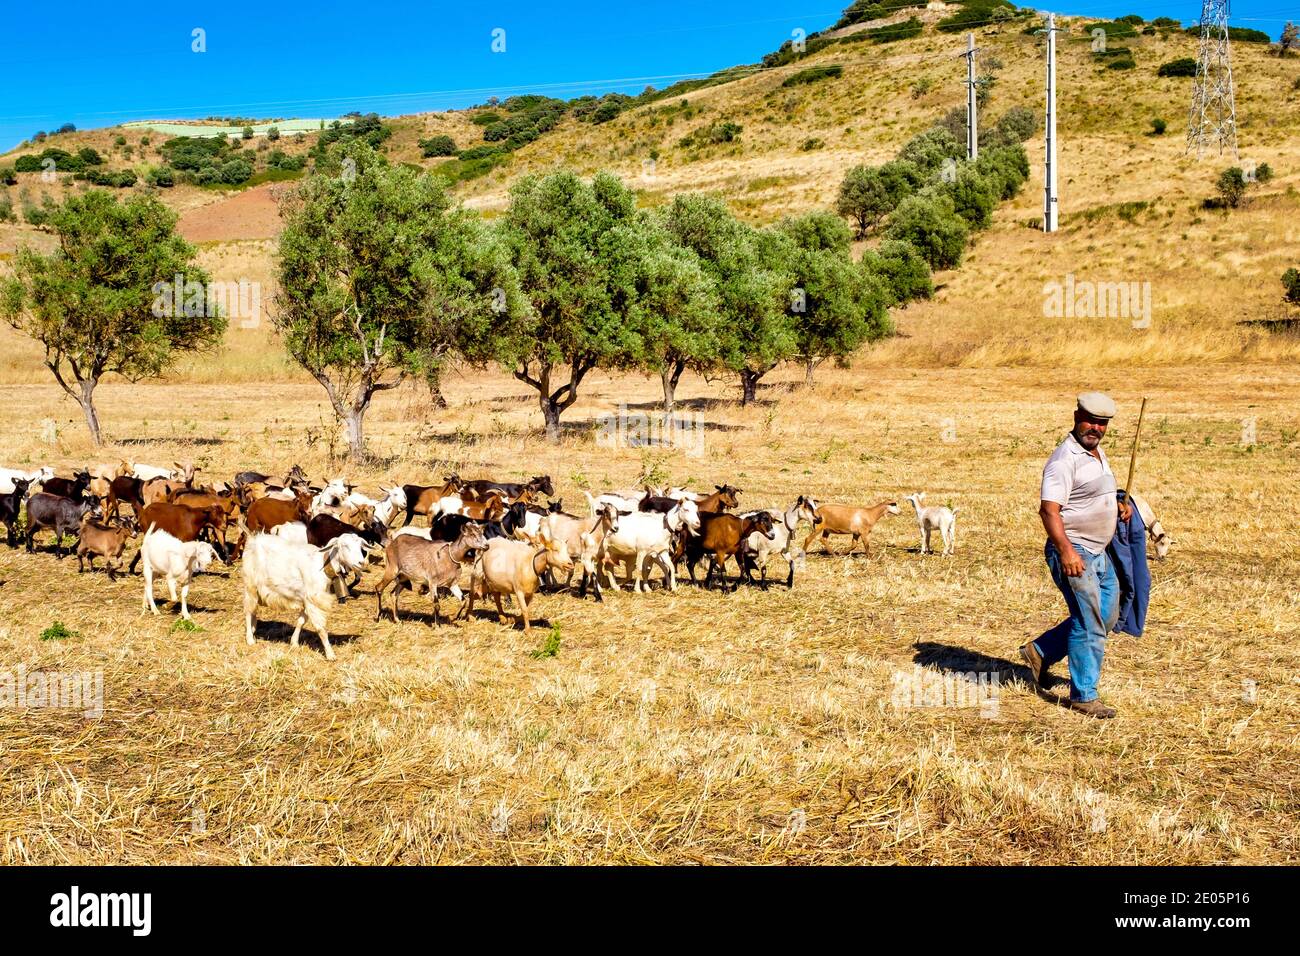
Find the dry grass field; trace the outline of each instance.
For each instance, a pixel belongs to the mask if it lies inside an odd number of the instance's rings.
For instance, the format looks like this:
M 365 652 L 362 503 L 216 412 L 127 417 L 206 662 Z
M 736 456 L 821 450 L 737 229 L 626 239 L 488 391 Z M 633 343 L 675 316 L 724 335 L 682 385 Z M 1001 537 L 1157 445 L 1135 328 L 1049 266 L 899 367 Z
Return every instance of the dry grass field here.
M 77 574 L 75 561 L 0 547 L 0 670 L 103 672 L 103 717 L 57 708 L 0 709 L 0 863 L 1282 863 L 1300 860 L 1300 564 L 1293 541 L 1300 425 L 1300 342 L 1278 278 L 1300 255 L 1300 63 L 1234 44 L 1243 157 L 1270 163 L 1277 176 L 1231 214 L 1201 208 L 1226 160 L 1183 155 L 1189 81 L 1156 78 L 1159 63 L 1195 53 L 1190 37 L 1134 39 L 1137 70 L 1116 74 L 1092 62 L 1079 19 L 1060 52 L 1062 229 L 1050 238 L 1033 228 L 1042 199 L 1042 135 L 1028 141 L 1031 180 L 973 243 L 961 268 L 936 275 L 937 295 L 894 316 L 900 334 L 861 352 L 848 369 L 821 368 L 811 391 L 793 367 L 768 375 L 756 406 L 740 408 L 735 383 L 686 379 L 678 403 L 704 427 L 703 453 L 598 445 L 599 418 L 619 409 L 654 410 L 658 381 L 592 373 L 558 447 L 545 442 L 533 395 L 503 373 L 466 370 L 446 382 L 447 411 L 413 388 L 382 394 L 365 422 L 376 464 L 357 469 L 331 457 L 344 448 L 320 387 L 288 364 L 268 326 L 231 330 L 219 355 L 190 357 L 156 384 L 105 383 L 96 395 L 110 445 L 93 450 L 78 409 L 53 385 L 33 343 L 0 327 L 0 465 L 195 460 L 209 477 L 300 464 L 317 480 L 345 472 L 371 494 L 391 481 L 431 482 L 449 471 L 508 480 L 550 473 L 568 510 L 582 510 L 582 491 L 625 487 L 645 474 L 702 488 L 726 481 L 743 488 L 742 507 L 788 506 L 799 493 L 850 504 L 896 499 L 908 510 L 877 525 L 870 558 L 811 553 L 793 589 L 608 593 L 603 606 L 562 592 L 538 597 L 539 624 L 529 636 L 486 615 L 434 629 L 426 597 L 405 600 L 410 620 L 374 622 L 374 570 L 330 619 L 338 660 L 328 664 L 314 638 L 292 650 L 284 621 L 263 623 L 255 647 L 244 644 L 237 566 L 199 577 L 190 593 L 198 631 L 175 629 L 177 611 L 141 614 L 141 579 Z M 517 176 L 561 166 L 618 171 L 651 207 L 682 190 L 716 191 L 755 224 L 831 204 L 847 167 L 881 162 L 963 99 L 957 37 L 929 30 L 904 44 L 839 46 L 800 64 L 692 93 L 689 121 L 661 102 L 593 128 L 570 119 L 455 196 L 494 217 Z M 1096 387 L 1121 405 L 1106 444 L 1122 480 L 1140 398 L 1150 397 L 1137 483 L 1178 543 L 1155 573 L 1147 635 L 1110 639 L 1101 690 L 1120 718 L 1091 722 L 1033 693 L 1015 650 L 1065 613 L 1043 561 L 1036 501 L 1041 464 L 1068 428 L 1075 394 Z M 214 279 L 258 281 L 272 310 L 276 223 L 269 187 L 233 194 L 180 186 L 164 193 Z M 1151 324 L 1045 317 L 1044 284 L 1065 279 L 1150 283 Z M 1042 104 L 1040 43 L 1014 27 L 979 32 L 980 47 L 1003 61 L 989 113 Z M 954 557 L 922 556 L 906 493 L 960 508 Z M 448 132 L 463 146 L 480 133 L 464 112 L 398 117 L 389 155 L 416 163 L 419 137 Z M 991 706 L 923 706 L 899 690 L 972 672 L 997 675 Z M 738 143 L 692 150 L 677 145 L 693 128 L 723 118 L 744 126 Z M 27 225 L 0 224 L 0 271 L 20 244 L 53 242 Z M 841 79 L 786 89 L 782 78 L 822 61 L 842 64 Z M 1165 137 L 1145 135 L 1153 116 L 1170 121 Z M 109 152 L 113 136 L 98 130 L 84 140 Z M 41 638 L 58 621 L 71 636 Z
M 450 383 L 451 412 L 432 415 L 415 393 L 392 395 L 371 414 L 374 451 L 395 460 L 357 475 L 367 485 L 458 472 L 513 477 L 549 472 L 569 507 L 584 489 L 624 486 L 648 468 L 698 486 L 728 480 L 744 489 L 742 505 L 786 505 L 801 492 L 836 501 L 873 502 L 921 490 L 961 508 L 955 557 L 921 556 L 909 513 L 878 525 L 870 559 L 811 554 L 793 589 L 611 593 L 603 606 L 564 593 L 539 596 L 541 623 L 529 637 L 488 617 L 433 629 L 425 599 L 406 600 L 410 621 L 374 623 L 374 598 L 365 593 L 332 614 L 338 662 L 326 663 L 315 640 L 291 650 L 285 624 L 263 623 L 255 647 L 243 642 L 236 569 L 200 577 L 190 594 L 199 631 L 174 630 L 175 614 L 141 615 L 141 580 L 77 574 L 73 561 L 0 549 L 5 608 L 0 658 L 36 671 L 103 671 L 103 718 L 52 709 L 0 710 L 0 860 L 7 863 L 322 862 L 1280 863 L 1297 859 L 1298 612 L 1292 527 L 1300 384 L 1289 367 L 1229 365 L 1102 372 L 1085 369 L 920 370 L 865 367 L 824 373 L 811 394 L 779 375 L 758 406 L 741 410 L 731 390 L 692 380 L 683 391 L 706 428 L 703 453 L 597 447 L 594 421 L 621 401 L 653 402 L 656 389 L 645 380 L 598 378 L 570 416 L 574 427 L 558 448 L 538 438 L 536 411 L 511 380 L 490 376 Z M 1014 659 L 1017 644 L 1058 620 L 1063 610 L 1043 564 L 1035 507 L 1040 463 L 1067 427 L 1073 392 L 1084 386 L 1110 388 L 1122 407 L 1108 441 L 1121 472 L 1140 395 L 1151 397 L 1138 481 L 1178 540 L 1171 559 L 1157 566 L 1148 634 L 1110 640 L 1102 694 L 1121 710 L 1117 721 L 1089 721 L 1034 695 Z M 103 453 L 160 461 L 191 456 L 214 475 L 252 464 L 330 474 L 326 412 L 316 387 L 266 383 L 255 390 L 214 385 L 104 388 L 103 416 L 120 442 Z M 0 387 L 4 461 L 71 464 L 93 458 L 80 423 L 47 384 Z M 930 675 L 996 671 L 1001 682 L 994 707 L 898 707 L 897 689 L 922 667 Z M 76 635 L 40 640 L 56 618 Z M 551 629 L 559 636 L 558 654 L 537 659 Z M 1243 421 L 1254 421 L 1255 444 L 1242 444 Z

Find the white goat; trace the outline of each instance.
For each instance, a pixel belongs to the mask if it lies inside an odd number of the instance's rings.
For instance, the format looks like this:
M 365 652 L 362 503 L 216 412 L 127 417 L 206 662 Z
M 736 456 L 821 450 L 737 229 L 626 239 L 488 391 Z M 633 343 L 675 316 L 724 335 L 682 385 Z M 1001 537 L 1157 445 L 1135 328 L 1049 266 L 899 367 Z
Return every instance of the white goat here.
M 304 544 L 308 543 L 307 526 L 302 522 L 295 521 L 283 523 L 272 528 L 270 532 L 280 538 L 297 543 Z
M 332 513 L 341 508 L 345 500 L 353 491 L 343 478 L 335 478 L 330 481 L 319 493 L 312 498 L 310 509 L 312 515 L 327 512 Z
M 794 533 L 801 520 L 816 522 L 818 503 L 810 496 L 801 495 L 786 511 L 767 509 L 773 520 L 773 535 L 770 539 L 758 531 L 752 532 L 746 542 L 744 552 L 740 559 L 742 566 L 742 577 L 749 575 L 743 561 L 749 556 L 761 571 L 761 585 L 765 590 L 767 586 L 766 578 L 767 564 L 773 554 L 778 554 L 788 563 L 787 587 L 792 589 L 796 564 L 802 565 L 806 553 L 797 545 Z M 749 512 L 739 516 L 742 520 L 759 512 Z
M 943 544 L 942 555 L 953 555 L 955 548 L 955 518 L 960 509 L 950 509 L 946 507 L 925 507 L 923 503 L 925 498 L 925 492 L 918 492 L 905 498 L 913 505 L 917 514 L 918 524 L 922 535 L 921 554 L 931 553 L 930 538 L 932 531 L 937 530 L 941 533 Z
M 38 489 L 34 486 L 54 476 L 54 469 L 48 466 L 44 466 L 34 471 L 27 471 L 5 468 L 0 468 L 0 495 L 13 493 L 14 487 L 13 482 L 15 478 L 33 482 L 28 492 L 35 493 Z
M 1136 506 L 1154 550 L 1157 560 L 1165 560 L 1174 540 L 1162 526 L 1148 502 L 1139 495 L 1133 494 L 1129 496 L 1132 504 Z
M 297 647 L 304 623 L 309 623 L 321 640 L 327 661 L 336 659 L 327 632 L 327 614 L 334 601 L 331 594 L 332 578 L 339 574 L 342 566 L 364 561 L 364 543 L 356 535 L 342 535 L 323 548 L 293 542 L 268 534 L 254 534 L 249 539 L 243 555 L 242 569 L 247 643 L 253 645 L 258 611 L 262 607 L 296 612 L 297 618 L 290 645 Z
M 167 582 L 171 602 L 177 602 L 177 585 L 180 585 L 181 619 L 191 620 L 187 604 L 189 585 L 194 574 L 207 569 L 218 557 L 212 545 L 203 541 L 184 542 L 151 524 L 143 539 L 140 552 L 144 581 L 143 610 L 151 610 L 156 615 L 160 613 L 154 600 L 153 577 L 161 574 Z
M 385 528 L 390 527 L 396 517 L 407 508 L 407 497 L 403 488 L 399 486 L 388 488 L 380 486 L 382 498 L 374 500 L 354 490 L 345 500 L 345 504 L 353 507 L 372 506 L 375 520 Z
M 143 481 L 148 481 L 160 478 L 165 478 L 171 480 L 177 480 L 177 469 L 160 467 L 132 462 L 127 462 L 131 467 L 131 472 L 134 477 Z
M 608 565 L 621 562 L 625 567 L 625 574 L 632 583 L 635 591 L 648 591 L 649 562 L 653 561 L 663 569 L 668 590 L 676 590 L 675 565 L 672 556 L 673 534 L 680 531 L 698 533 L 700 526 L 699 512 L 693 501 L 684 500 L 666 514 L 636 511 L 618 515 L 618 528 L 605 536 L 603 543 L 608 564 L 605 569 L 609 587 L 617 589 L 617 582 Z M 598 504 L 588 496 L 594 517 Z

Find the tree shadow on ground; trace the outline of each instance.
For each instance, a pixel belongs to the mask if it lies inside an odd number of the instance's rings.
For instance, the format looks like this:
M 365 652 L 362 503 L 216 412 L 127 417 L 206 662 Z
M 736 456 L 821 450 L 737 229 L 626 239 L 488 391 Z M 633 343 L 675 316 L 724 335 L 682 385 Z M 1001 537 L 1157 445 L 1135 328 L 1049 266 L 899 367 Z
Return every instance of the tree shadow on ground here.
M 214 446 L 226 444 L 228 440 L 214 437 L 157 437 L 121 438 L 112 440 L 114 444 L 127 446 L 181 445 Z
M 1250 328 L 1256 328 L 1273 333 L 1284 334 L 1292 336 L 1300 336 L 1300 316 L 1289 316 L 1285 317 L 1242 320 L 1236 324 Z

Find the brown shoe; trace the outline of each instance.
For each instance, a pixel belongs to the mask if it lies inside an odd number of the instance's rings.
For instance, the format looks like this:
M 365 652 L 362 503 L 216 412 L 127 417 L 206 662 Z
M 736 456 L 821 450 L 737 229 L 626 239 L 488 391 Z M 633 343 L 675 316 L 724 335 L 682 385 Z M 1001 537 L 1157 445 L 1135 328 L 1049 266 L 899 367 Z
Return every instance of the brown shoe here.
M 1070 701 L 1069 708 L 1091 717 L 1101 719 L 1110 719 L 1115 717 L 1117 713 L 1116 709 L 1102 704 L 1099 700 L 1095 699 L 1085 702 Z
M 1028 667 L 1036 686 L 1041 687 L 1042 683 L 1043 661 L 1031 640 L 1019 648 L 1020 655 Z

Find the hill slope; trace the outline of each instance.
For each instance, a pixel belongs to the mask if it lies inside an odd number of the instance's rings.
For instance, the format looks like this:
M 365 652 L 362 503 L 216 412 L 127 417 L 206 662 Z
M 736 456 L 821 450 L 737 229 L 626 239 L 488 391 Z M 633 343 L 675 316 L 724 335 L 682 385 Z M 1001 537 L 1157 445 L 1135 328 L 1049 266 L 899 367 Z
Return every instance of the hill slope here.
M 1061 232 L 1047 237 L 1034 227 L 1042 209 L 1042 136 L 1028 141 L 1032 177 L 1021 195 L 998 209 L 993 228 L 980 236 L 960 269 L 940 275 L 937 296 L 898 315 L 899 337 L 874 348 L 862 361 L 926 365 L 1177 363 L 1241 358 L 1268 360 L 1300 356 L 1296 338 L 1276 335 L 1260 324 L 1289 317 L 1281 301 L 1280 274 L 1296 263 L 1300 234 L 1300 59 L 1279 60 L 1260 44 L 1234 45 L 1241 157 L 1270 165 L 1277 178 L 1254 187 L 1248 205 L 1229 213 L 1201 208 L 1229 157 L 1185 155 L 1185 126 L 1192 80 L 1156 76 L 1160 63 L 1195 54 L 1195 40 L 1182 33 L 1126 38 L 1137 68 L 1113 71 L 1089 49 L 1089 19 L 1067 18 L 1058 49 Z M 762 224 L 810 208 L 832 206 L 843 172 L 857 163 L 883 163 L 914 135 L 964 103 L 964 63 L 954 58 L 963 37 L 936 31 L 934 23 L 948 11 L 920 10 L 924 33 L 901 42 L 839 44 L 793 63 L 627 110 L 610 122 L 594 125 L 566 116 L 555 129 L 512 153 L 503 165 L 454 187 L 466 203 L 491 217 L 505 206 L 510 185 L 520 176 L 566 165 L 585 173 L 607 168 L 627 178 L 648 206 L 688 189 L 718 192 L 744 217 Z M 275 222 L 270 185 L 249 195 L 182 187 L 164 192 L 217 278 L 269 280 Z M 1042 112 L 1043 42 L 1020 22 L 977 29 L 983 66 L 997 77 L 983 115 L 991 119 L 1018 105 Z M 1150 323 L 1122 315 L 1082 320 L 1048 315 L 1046 288 L 1065 283 L 1132 283 L 1138 296 L 1150 295 Z M 463 148 L 482 141 L 475 110 L 397 117 L 385 147 L 392 159 L 435 168 L 448 160 L 421 159 L 417 140 L 446 132 Z M 231 333 L 232 355 L 264 352 L 265 329 Z M 826 64 L 842 67 L 840 76 L 786 88 L 782 83 L 801 70 Z M 700 131 L 727 121 L 741 128 L 731 142 L 698 145 Z M 0 225 L 0 256 L 31 237 L 27 226 Z M 1162 137 L 1149 134 L 1156 116 L 1170 124 Z M 243 372 L 260 375 L 271 366 L 259 361 Z

